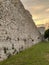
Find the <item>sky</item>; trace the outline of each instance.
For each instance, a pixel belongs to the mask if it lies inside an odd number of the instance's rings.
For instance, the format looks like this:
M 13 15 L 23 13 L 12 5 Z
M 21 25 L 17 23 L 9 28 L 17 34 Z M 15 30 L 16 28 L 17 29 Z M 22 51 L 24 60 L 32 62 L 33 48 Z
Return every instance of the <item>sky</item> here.
M 44 24 L 49 22 L 49 0 L 21 0 L 24 5 L 24 7 L 28 10 L 29 10 L 32 15 L 32 17 L 34 21 L 37 25 L 40 24 Z

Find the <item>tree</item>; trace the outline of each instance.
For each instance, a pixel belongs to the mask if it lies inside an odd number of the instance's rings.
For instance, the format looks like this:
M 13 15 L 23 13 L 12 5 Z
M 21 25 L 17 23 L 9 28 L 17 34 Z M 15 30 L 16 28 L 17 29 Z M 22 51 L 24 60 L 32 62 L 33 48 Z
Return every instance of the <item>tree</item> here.
M 44 34 L 44 38 L 47 39 L 47 37 L 49 41 L 49 29 L 47 29 Z

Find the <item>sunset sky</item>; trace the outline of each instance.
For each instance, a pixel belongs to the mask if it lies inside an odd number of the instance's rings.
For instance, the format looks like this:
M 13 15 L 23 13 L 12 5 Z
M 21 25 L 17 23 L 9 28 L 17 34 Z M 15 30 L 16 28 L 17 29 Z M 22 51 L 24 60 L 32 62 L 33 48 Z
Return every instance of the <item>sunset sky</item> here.
M 48 23 L 49 21 L 49 0 L 21 0 L 23 3 L 25 8 L 29 10 L 32 15 L 32 17 L 34 20 L 36 24 L 41 24 Z

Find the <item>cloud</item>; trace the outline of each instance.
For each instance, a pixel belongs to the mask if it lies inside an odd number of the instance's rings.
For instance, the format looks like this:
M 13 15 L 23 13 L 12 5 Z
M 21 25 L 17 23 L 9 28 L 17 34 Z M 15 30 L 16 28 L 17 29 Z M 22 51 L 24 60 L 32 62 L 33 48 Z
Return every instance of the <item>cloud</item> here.
M 21 0 L 24 4 L 28 6 L 28 5 L 32 6 L 33 5 L 40 5 L 38 4 L 49 6 L 49 0 Z
M 39 5 L 35 6 L 31 6 L 30 9 L 32 9 L 36 11 L 36 10 L 40 10 L 44 8 L 46 8 L 42 5 Z
M 38 14 L 42 13 L 42 14 L 47 11 L 44 11 L 49 8 L 49 0 L 21 0 L 23 3 L 26 9 L 28 9 L 31 13 L 32 15 L 32 12 L 36 14 Z
M 49 12 L 49 8 L 44 11 Z
M 35 22 L 37 22 L 41 23 L 42 21 L 42 24 L 45 20 L 45 22 L 49 22 L 49 0 L 21 0 L 23 3 L 26 9 L 28 9 L 32 15 Z
M 32 6 L 27 9 L 33 14 L 39 14 L 43 12 L 45 8 L 46 7 L 42 5 L 38 5 L 36 6 Z

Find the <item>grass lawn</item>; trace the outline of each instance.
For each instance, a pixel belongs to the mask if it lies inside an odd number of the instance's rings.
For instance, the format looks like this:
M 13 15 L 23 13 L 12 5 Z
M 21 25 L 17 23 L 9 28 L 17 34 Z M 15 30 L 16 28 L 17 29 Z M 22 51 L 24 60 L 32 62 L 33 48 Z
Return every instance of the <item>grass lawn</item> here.
M 37 44 L 26 50 L 20 53 L 15 55 L 16 56 L 13 56 L 8 59 L 1 62 L 0 61 L 0 65 L 49 65 L 49 42 L 42 42 L 38 44 Z

